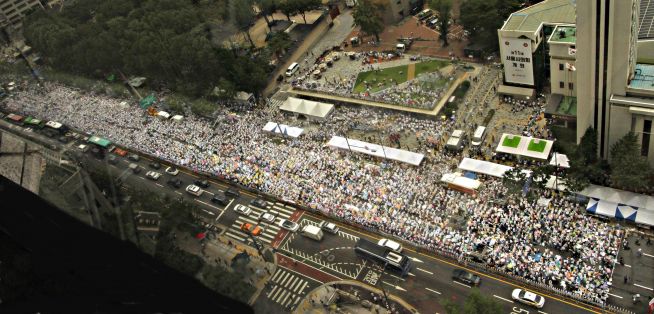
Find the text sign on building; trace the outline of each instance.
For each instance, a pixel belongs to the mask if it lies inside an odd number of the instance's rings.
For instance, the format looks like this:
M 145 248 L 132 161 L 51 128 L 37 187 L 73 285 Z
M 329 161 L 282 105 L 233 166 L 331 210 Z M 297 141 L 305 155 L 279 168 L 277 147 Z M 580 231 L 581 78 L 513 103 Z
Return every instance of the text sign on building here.
M 503 55 L 503 62 L 506 82 L 527 85 L 534 85 L 532 54 L 531 45 L 531 41 L 528 39 L 508 38 L 510 39 L 503 39 L 502 46 L 501 44 Z

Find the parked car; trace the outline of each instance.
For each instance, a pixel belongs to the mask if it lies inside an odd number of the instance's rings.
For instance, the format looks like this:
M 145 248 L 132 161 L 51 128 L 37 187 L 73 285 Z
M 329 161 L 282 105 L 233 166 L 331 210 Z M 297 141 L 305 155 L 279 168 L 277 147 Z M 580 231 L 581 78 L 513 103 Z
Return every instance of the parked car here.
M 140 172 L 141 170 L 140 166 L 139 165 L 134 163 L 130 163 L 129 168 L 129 169 L 133 171 L 132 172 L 136 174 Z
M 188 187 L 187 185 L 186 192 L 188 193 L 196 196 L 200 196 L 201 195 L 203 191 L 199 186 L 193 185 L 189 185 Z
M 155 169 L 159 169 L 161 168 L 161 164 L 157 162 L 152 162 L 148 165 L 152 168 Z
M 236 198 L 240 197 L 240 192 L 237 188 L 231 187 L 225 191 L 225 193 L 226 195 L 231 197 Z
M 265 200 L 258 198 L 251 200 L 250 205 L 251 205 L 264 209 L 267 207 L 267 203 Z
M 200 179 L 196 179 L 194 182 L 194 184 L 200 187 L 204 188 L 208 188 L 210 186 L 208 180 Z
M 155 171 L 148 171 L 145 176 L 150 179 L 155 181 L 159 179 L 160 176 L 161 178 L 161 173 L 159 173 Z
M 325 221 L 322 221 L 319 225 L 320 228 L 325 231 L 333 234 L 337 234 L 339 230 L 339 227 L 333 223 Z
M 387 239 L 381 239 L 378 241 L 378 245 L 381 246 L 386 247 L 394 251 L 394 252 L 401 253 L 403 248 L 402 248 L 401 244 L 398 243 L 394 241 Z
M 88 145 L 84 144 L 80 144 L 78 147 L 79 150 L 85 153 L 91 148 Z
M 165 171 L 168 174 L 175 176 L 179 173 L 179 170 L 177 168 L 173 167 L 167 167 Z
M 521 303 L 538 308 L 543 308 L 545 302 L 545 298 L 541 296 L 531 292 L 520 289 L 514 289 L 512 293 L 512 299 Z
M 297 232 L 299 228 L 299 225 L 296 223 L 289 220 L 283 219 L 281 219 L 278 224 L 279 226 L 280 227 L 289 231 L 293 232 Z
M 62 143 L 65 144 L 69 142 L 70 140 L 69 138 L 64 136 L 59 136 L 57 140 Z
M 172 178 L 167 181 L 167 184 L 175 188 L 180 188 L 183 183 L 181 179 L 176 178 Z
M 140 160 L 140 156 L 136 154 L 130 154 L 128 157 L 129 160 L 134 161 L 135 161 L 135 162 Z
M 127 151 L 124 150 L 120 148 L 115 148 L 113 152 L 115 154 L 123 157 L 127 155 Z
M 453 272 L 452 279 L 459 282 L 472 286 L 476 286 L 480 284 L 481 278 L 478 276 L 465 270 L 461 269 L 455 269 Z
M 249 223 L 243 223 L 240 228 L 243 231 L 254 236 L 256 236 L 260 235 L 263 231 L 264 230 L 260 227 Z
M 237 204 L 234 208 L 235 211 L 244 215 L 248 216 L 253 211 L 248 207 L 246 206 L 241 204 Z
M 214 203 L 220 204 L 224 206 L 228 205 L 229 204 L 229 200 L 223 193 L 219 192 L 215 194 L 214 194 L 211 200 Z
M 260 220 L 263 221 L 267 222 L 271 224 L 274 223 L 275 219 L 275 215 L 274 215 L 270 213 L 264 213 L 260 216 Z

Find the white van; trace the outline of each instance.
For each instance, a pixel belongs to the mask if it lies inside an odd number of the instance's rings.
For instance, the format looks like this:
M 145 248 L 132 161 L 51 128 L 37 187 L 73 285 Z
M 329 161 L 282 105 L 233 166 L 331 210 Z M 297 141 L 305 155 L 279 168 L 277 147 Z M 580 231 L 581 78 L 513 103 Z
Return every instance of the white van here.
M 315 240 L 317 241 L 321 241 L 323 237 L 323 233 L 321 229 L 319 227 L 312 225 L 307 225 L 302 228 L 301 235 L 302 233 L 302 235 Z
M 399 52 L 405 52 L 406 48 L 406 45 L 402 43 L 400 43 L 396 45 L 396 50 Z
M 295 62 L 290 65 L 285 74 L 288 77 L 292 76 L 299 68 L 299 64 Z
M 471 142 L 472 146 L 480 146 L 481 144 L 484 140 L 486 133 L 486 127 L 482 126 L 478 126 L 474 133 L 473 137 Z

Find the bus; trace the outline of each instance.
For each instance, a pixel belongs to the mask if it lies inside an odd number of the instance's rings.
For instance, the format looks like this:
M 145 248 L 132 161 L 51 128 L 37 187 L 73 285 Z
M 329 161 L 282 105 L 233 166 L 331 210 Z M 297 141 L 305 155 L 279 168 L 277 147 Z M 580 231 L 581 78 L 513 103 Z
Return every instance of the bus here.
M 45 121 L 29 116 L 23 120 L 25 125 L 40 129 L 42 129 L 45 125 Z
M 111 146 L 111 142 L 109 140 L 96 136 L 91 136 L 87 141 L 98 146 L 101 148 L 106 149 L 110 147 Z
M 387 269 L 399 274 L 403 277 L 407 275 L 411 268 L 411 261 L 406 255 L 399 253 L 393 251 L 389 248 L 381 246 L 376 243 L 360 238 L 355 245 L 354 249 L 356 254 L 362 257 L 382 265 L 386 265 Z

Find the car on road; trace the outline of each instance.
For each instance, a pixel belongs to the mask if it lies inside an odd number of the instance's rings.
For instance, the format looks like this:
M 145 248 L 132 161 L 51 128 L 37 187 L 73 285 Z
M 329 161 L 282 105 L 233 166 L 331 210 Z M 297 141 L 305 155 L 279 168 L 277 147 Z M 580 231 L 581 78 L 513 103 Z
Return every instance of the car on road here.
M 215 194 L 214 194 L 212 198 L 211 197 L 211 202 L 223 205 L 224 206 L 228 205 L 229 204 L 229 200 L 223 193 L 219 192 Z
M 171 175 L 176 176 L 179 172 L 179 170 L 177 168 L 173 167 L 167 167 L 165 170 L 166 173 Z
M 158 180 L 161 175 L 162 174 L 155 171 L 148 171 L 145 176 L 150 179 L 155 181 Z
M 456 269 L 453 271 L 452 278 L 455 282 L 456 281 L 472 286 L 476 286 L 480 284 L 481 278 L 478 276 L 465 270 L 461 269 Z
M 159 169 L 161 168 L 161 164 L 157 162 L 152 162 L 148 165 L 152 168 L 155 169 Z
M 339 227 L 333 223 L 325 221 L 322 221 L 319 225 L 319 226 L 322 230 L 333 234 L 337 234 L 339 230 Z
M 225 191 L 225 193 L 226 195 L 231 197 L 236 198 L 240 197 L 240 192 L 237 188 L 231 187 Z
M 263 231 L 263 229 L 261 227 L 253 225 L 254 224 L 248 223 L 243 223 L 240 228 L 243 231 L 254 236 L 256 236 L 260 235 Z
M 281 228 L 285 229 L 292 232 L 297 232 L 299 228 L 299 225 L 296 223 L 289 220 L 283 219 L 281 219 L 278 224 Z
M 172 178 L 167 181 L 167 184 L 173 187 L 174 188 L 180 188 L 183 183 L 181 179 L 176 178 Z
M 69 142 L 70 140 L 69 138 L 64 136 L 59 136 L 57 140 L 62 143 L 65 144 Z
M 202 179 L 196 179 L 194 182 L 194 184 L 198 186 L 203 188 L 207 188 L 209 187 L 209 183 L 208 180 Z
M 190 194 L 197 196 L 199 196 L 202 194 L 203 190 L 198 186 L 192 184 L 187 186 L 186 191 L 187 192 Z
M 250 205 L 251 205 L 264 209 L 266 209 L 267 205 L 267 203 L 265 200 L 258 198 L 251 200 Z
M 378 245 L 384 247 L 386 247 L 394 251 L 394 252 L 401 253 L 403 249 L 401 244 L 391 240 L 383 238 L 378 241 Z
M 115 148 L 117 149 L 114 149 L 113 153 L 115 154 L 123 157 L 127 155 L 127 151 L 124 150 L 120 148 Z
M 248 207 L 246 206 L 241 204 L 237 204 L 234 208 L 235 211 L 244 215 L 248 216 L 253 211 Z
M 263 221 L 267 222 L 271 224 L 274 223 L 275 219 L 275 215 L 274 215 L 270 213 L 263 213 L 260 217 L 259 219 L 262 221 Z
M 84 144 L 80 144 L 78 147 L 79 150 L 85 153 L 86 152 L 91 148 L 88 145 Z
M 130 163 L 130 165 L 128 166 L 131 171 L 132 169 L 132 172 L 136 174 L 140 172 L 141 170 L 140 166 L 139 165 L 134 163 Z
M 128 159 L 134 161 L 138 161 L 140 160 L 140 156 L 136 154 L 130 154 L 128 157 Z
M 107 160 L 109 163 L 114 165 L 118 163 L 119 160 L 118 159 L 115 155 L 111 155 L 109 156 L 108 156 Z
M 541 296 L 531 292 L 520 289 L 514 289 L 512 292 L 512 299 L 521 303 L 532 306 L 538 308 L 543 308 L 545 302 L 545 298 Z

